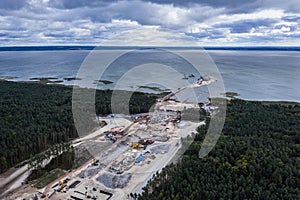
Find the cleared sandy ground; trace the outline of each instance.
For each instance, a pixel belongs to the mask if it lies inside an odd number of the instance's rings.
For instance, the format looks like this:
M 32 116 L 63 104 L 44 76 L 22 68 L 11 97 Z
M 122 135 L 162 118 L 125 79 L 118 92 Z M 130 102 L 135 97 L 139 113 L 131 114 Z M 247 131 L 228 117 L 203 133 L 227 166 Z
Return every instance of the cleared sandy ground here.
M 169 145 L 169 149 L 163 154 L 158 153 L 154 155 L 157 157 L 149 163 L 143 162 L 143 164 L 135 164 L 134 166 L 124 173 L 129 173 L 133 175 L 125 187 L 121 189 L 111 189 L 107 188 L 95 179 L 102 173 L 104 173 L 109 169 L 106 167 L 102 169 L 90 179 L 87 178 L 81 179 L 77 177 L 80 172 L 88 167 L 93 162 L 90 160 L 75 170 L 66 174 L 48 185 L 45 189 L 45 193 L 49 194 L 53 192 L 52 186 L 62 179 L 68 177 L 71 179 L 70 184 L 76 180 L 80 180 L 81 182 L 76 189 L 78 190 L 85 191 L 85 187 L 90 183 L 92 179 L 96 187 L 106 191 L 110 191 L 113 195 L 111 199 L 119 200 L 120 199 L 127 199 L 127 195 L 131 193 L 141 193 L 142 189 L 158 170 L 159 171 L 169 163 L 170 163 L 179 150 L 182 146 L 181 142 L 181 138 L 185 138 L 193 132 L 196 132 L 196 128 L 204 123 L 183 122 L 187 125 L 180 129 L 179 128 L 175 129 L 168 142 L 155 142 L 150 148 L 156 145 L 164 144 Z M 128 129 L 128 133 L 124 139 L 137 131 L 138 124 L 134 124 L 130 121 L 124 118 L 106 118 L 100 120 L 104 120 L 108 123 L 106 126 L 84 137 L 74 140 L 74 144 L 78 145 L 82 145 L 91 141 L 99 140 L 99 136 L 103 136 L 104 132 L 117 127 L 123 127 L 124 129 Z M 128 151 L 128 148 L 121 148 L 124 146 L 119 146 L 119 141 L 109 146 L 108 149 L 97 156 L 101 162 L 106 160 L 106 166 L 108 166 L 117 159 L 123 155 L 125 151 Z M 58 193 L 54 194 L 50 199 L 67 199 L 74 193 L 73 189 L 64 194 Z M 15 200 L 16 194 L 22 194 L 20 199 L 29 197 L 26 190 L 32 192 L 32 190 L 24 189 L 13 195 Z M 16 171 L 14 176 L 9 176 L 10 181 L 14 177 L 18 177 L 22 171 L 26 172 L 27 167 L 25 165 L 23 168 Z M 98 199 L 104 195 L 99 193 L 97 193 Z M 109 152 L 109 157 L 102 156 Z M 7 199 L 13 199 L 12 197 Z
M 27 164 L 17 169 L 16 168 L 12 168 L 7 172 L 0 175 L 0 198 L 4 198 L 5 195 L 14 190 L 17 189 L 22 186 L 22 182 L 26 179 L 30 172 L 28 169 L 28 165 Z M 104 118 L 100 120 L 106 121 L 107 125 L 84 137 L 76 139 L 73 141 L 73 145 L 75 146 L 79 145 L 85 141 L 96 137 L 100 135 L 106 131 L 118 126 L 124 126 L 126 127 L 133 123 L 126 119 L 122 118 Z M 6 199 L 15 199 L 15 197 L 9 196 L 11 197 L 6 197 Z M 21 190 L 20 192 L 15 193 L 18 194 L 22 194 Z

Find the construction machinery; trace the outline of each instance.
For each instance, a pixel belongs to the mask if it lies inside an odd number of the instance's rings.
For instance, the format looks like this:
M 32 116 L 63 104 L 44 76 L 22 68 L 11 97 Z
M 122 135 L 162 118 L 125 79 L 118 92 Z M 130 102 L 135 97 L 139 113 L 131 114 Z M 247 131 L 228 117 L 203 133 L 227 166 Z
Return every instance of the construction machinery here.
M 56 190 L 59 192 L 64 193 L 65 192 L 64 188 L 67 186 L 67 182 L 65 181 L 59 181 L 59 183 L 60 187 Z
M 99 164 L 99 160 L 97 160 L 94 156 L 93 158 L 92 165 L 95 166 L 97 166 Z
M 64 188 L 65 187 L 67 186 L 67 183 L 64 181 L 59 181 L 59 185 Z
M 141 148 L 146 149 L 146 146 L 136 142 L 132 142 L 131 145 L 131 151 L 133 149 L 140 150 Z
M 146 146 L 147 145 L 153 144 L 155 142 L 151 139 L 141 139 L 140 141 L 139 139 L 139 144 Z

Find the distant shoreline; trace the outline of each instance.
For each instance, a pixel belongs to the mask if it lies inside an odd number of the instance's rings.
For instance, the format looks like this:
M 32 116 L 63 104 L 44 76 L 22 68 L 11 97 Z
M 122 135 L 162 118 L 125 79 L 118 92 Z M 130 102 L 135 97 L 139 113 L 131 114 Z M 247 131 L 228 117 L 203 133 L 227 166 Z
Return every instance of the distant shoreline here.
M 5 47 L 0 47 L 0 51 L 49 51 L 78 50 L 95 50 L 99 49 L 104 50 L 118 50 L 122 49 L 126 50 L 139 49 L 154 49 L 159 48 L 173 50 L 183 50 L 187 49 L 192 50 L 223 50 L 246 51 L 300 51 L 300 46 L 224 46 L 226 47 L 220 46 L 187 46 L 179 47 L 165 46 L 167 47 L 161 46 L 3 46 Z
M 281 100 L 263 100 L 247 99 L 240 97 L 239 98 L 239 93 L 230 91 L 232 92 L 227 92 L 224 94 L 224 98 L 239 100 L 243 101 L 254 102 L 259 102 L 265 104 L 271 104 L 290 105 L 299 105 L 300 107 L 300 99 L 299 102 L 295 101 Z M 51 83 L 47 84 L 44 83 L 39 81 L 17 81 L 0 79 L 0 82 L 12 82 L 20 84 L 38 84 L 56 87 L 62 87 L 73 88 L 73 85 L 67 85 L 59 83 L 60 84 L 55 83 Z M 169 91 L 160 91 L 159 93 L 155 92 L 157 93 L 146 92 L 136 91 L 137 93 L 152 94 L 161 94 L 168 92 Z M 110 89 L 96 89 L 99 91 L 103 91 L 107 90 L 108 91 L 113 91 Z M 230 94 L 229 95 L 229 96 L 226 95 Z

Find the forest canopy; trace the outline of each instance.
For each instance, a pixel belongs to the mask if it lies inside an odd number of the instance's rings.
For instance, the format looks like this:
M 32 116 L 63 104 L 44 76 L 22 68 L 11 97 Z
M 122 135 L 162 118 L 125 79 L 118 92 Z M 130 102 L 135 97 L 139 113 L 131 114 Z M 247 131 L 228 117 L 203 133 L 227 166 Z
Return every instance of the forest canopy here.
M 135 199 L 145 200 L 170 199 L 196 200 L 203 199 L 300 199 L 300 105 L 296 103 L 266 102 L 257 102 L 235 99 L 228 101 L 225 125 L 221 136 L 214 149 L 203 159 L 198 158 L 199 151 L 207 130 L 207 126 L 199 127 L 194 141 L 179 161 L 166 167 L 149 182 L 141 195 L 129 194 Z M 0 81 L 0 171 L 2 172 L 15 165 L 57 144 L 69 142 L 78 136 L 74 124 L 72 114 L 72 88 L 64 86 L 50 85 L 45 85 L 34 83 L 20 83 Z M 134 93 L 130 101 L 130 113 L 140 113 L 147 112 L 159 96 L 154 94 Z M 96 113 L 100 115 L 111 114 L 110 98 L 113 92 L 106 90 L 96 92 Z M 119 91 L 125 95 L 127 95 L 127 91 Z
M 210 152 L 208 156 L 202 159 L 198 158 L 198 155 L 201 145 L 206 133 L 207 126 L 199 128 L 195 140 L 178 163 L 169 165 L 153 178 L 145 188 L 142 195 L 130 194 L 133 199 L 146 200 L 190 200 L 213 199 L 300 199 L 300 108 L 299 104 L 289 104 L 281 105 L 278 103 L 252 102 L 237 99 L 229 101 L 225 125 L 221 136 L 214 149 Z
M 47 85 L 35 83 L 20 83 L 5 81 L 0 81 L 0 173 L 15 165 L 47 149 L 56 144 L 68 142 L 78 136 L 77 132 L 74 125 L 72 113 L 72 88 L 60 85 Z M 135 93 L 131 96 L 129 108 L 130 113 L 148 112 L 150 108 L 156 101 L 157 95 L 141 93 Z M 96 115 L 105 115 L 111 113 L 111 107 L 110 102 L 112 91 L 108 90 L 100 90 L 96 92 Z M 91 132 L 96 119 L 85 119 L 85 121 L 93 124 L 88 124 Z M 125 97 L 128 92 L 124 91 L 118 92 Z

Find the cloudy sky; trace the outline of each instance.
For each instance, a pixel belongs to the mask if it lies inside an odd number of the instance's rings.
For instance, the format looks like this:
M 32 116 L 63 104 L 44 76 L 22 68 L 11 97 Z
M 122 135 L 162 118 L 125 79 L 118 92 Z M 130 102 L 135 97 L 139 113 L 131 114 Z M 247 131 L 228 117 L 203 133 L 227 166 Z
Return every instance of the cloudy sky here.
M 212 46 L 282 45 L 289 45 L 300 46 L 300 5 L 299 0 L 226 0 L 158 0 L 142 1 L 124 0 L 120 1 L 108 0 L 0 0 L 0 46 L 25 45 L 112 45 L 154 45 L 165 46 L 182 45 L 187 46 L 191 45 Z

